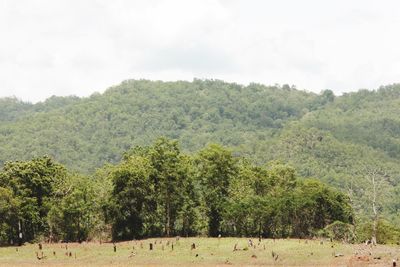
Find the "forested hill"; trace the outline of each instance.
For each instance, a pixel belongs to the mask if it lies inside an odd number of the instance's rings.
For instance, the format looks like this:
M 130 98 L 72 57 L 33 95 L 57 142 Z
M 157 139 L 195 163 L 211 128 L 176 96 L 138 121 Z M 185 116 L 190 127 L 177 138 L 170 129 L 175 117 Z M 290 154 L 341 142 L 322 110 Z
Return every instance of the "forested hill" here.
M 161 135 L 179 140 L 184 149 L 191 151 L 201 148 L 207 143 L 214 142 L 229 146 L 256 145 L 269 139 L 280 131 L 288 121 L 298 120 L 310 111 L 321 108 L 328 100 L 323 96 L 296 90 L 288 86 L 278 87 L 269 87 L 253 84 L 246 87 L 220 81 L 166 82 L 139 81 L 131 80 L 109 89 L 103 94 L 94 94 L 88 98 L 66 97 L 51 97 L 44 102 L 32 105 L 9 98 L 0 100 L 0 162 L 19 159 L 26 159 L 47 154 L 71 168 L 87 173 L 107 162 L 117 162 L 124 151 L 134 145 L 148 144 Z
M 368 186 L 367 173 L 375 172 L 384 177 L 385 193 L 384 205 L 388 214 L 395 214 L 399 208 L 400 182 L 400 85 L 386 86 L 374 91 L 365 90 L 336 97 L 328 90 L 318 94 L 301 91 L 289 86 L 268 86 L 253 84 L 246 86 L 215 80 L 196 80 L 192 82 L 167 82 L 140 80 L 129 80 L 107 90 L 102 94 L 97 93 L 87 98 L 69 97 L 52 97 L 41 103 L 34 104 L 24 103 L 13 98 L 0 98 L 0 164 L 10 160 L 29 159 L 46 154 L 70 168 L 85 173 L 90 173 L 104 164 L 118 162 L 124 152 L 133 146 L 150 144 L 161 135 L 178 140 L 184 151 L 195 151 L 210 143 L 218 143 L 232 148 L 236 155 L 250 157 L 260 164 L 273 160 L 287 161 L 296 168 L 301 176 L 318 178 L 355 195 L 355 206 L 363 206 L 363 188 Z

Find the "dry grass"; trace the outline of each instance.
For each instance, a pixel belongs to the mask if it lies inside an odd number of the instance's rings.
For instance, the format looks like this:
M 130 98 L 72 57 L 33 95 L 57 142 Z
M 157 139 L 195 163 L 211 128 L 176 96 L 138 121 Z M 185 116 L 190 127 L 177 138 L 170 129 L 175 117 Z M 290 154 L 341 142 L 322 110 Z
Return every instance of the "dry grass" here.
M 177 242 L 176 238 L 162 239 L 150 239 L 138 241 L 121 242 L 116 244 L 117 251 L 114 252 L 113 243 L 85 243 L 79 244 L 75 243 L 65 244 L 43 244 L 43 251 L 38 250 L 38 244 L 31 244 L 20 247 L 8 247 L 0 248 L 0 266 L 231 266 L 362 266 L 392 266 L 392 260 L 400 257 L 400 251 L 397 247 L 385 246 L 370 247 L 363 245 L 355 245 L 326 242 L 322 243 L 318 240 L 303 240 L 293 239 L 277 240 L 265 239 L 260 242 L 253 238 L 254 247 L 248 246 L 248 238 L 180 238 Z M 150 242 L 154 244 L 154 249 L 150 252 L 149 247 Z M 41 258 L 42 252 L 45 258 L 40 260 L 37 259 L 36 252 Z M 194 242 L 197 249 L 190 249 Z M 238 251 L 233 251 L 236 243 Z M 335 254 L 344 254 L 336 258 Z

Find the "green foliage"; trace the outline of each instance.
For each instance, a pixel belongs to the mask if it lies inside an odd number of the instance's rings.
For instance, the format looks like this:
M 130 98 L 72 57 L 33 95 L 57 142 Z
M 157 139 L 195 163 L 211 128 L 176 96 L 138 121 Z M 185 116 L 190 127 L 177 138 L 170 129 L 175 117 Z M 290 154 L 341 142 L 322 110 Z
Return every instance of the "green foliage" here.
M 51 207 L 47 219 L 50 230 L 50 234 L 52 241 L 62 240 L 67 241 L 79 241 L 88 240 L 98 235 L 104 225 L 104 219 L 102 215 L 102 204 L 103 200 L 99 198 L 96 182 L 87 176 L 71 175 L 56 189 L 55 197 L 52 200 Z
M 353 217 L 352 209 L 348 203 L 348 199 L 341 193 L 315 180 L 297 181 L 293 168 L 273 161 L 266 169 L 250 166 L 246 163 L 241 166 L 240 174 L 231 184 L 230 192 L 231 196 L 226 209 L 225 224 L 228 228 L 237 235 L 248 236 L 259 236 L 290 237 L 288 236 L 303 237 L 311 236 L 315 231 L 324 227 L 335 220 L 352 223 Z
M 323 230 L 323 235 L 330 238 L 334 240 L 338 240 L 348 242 L 354 242 L 356 237 L 355 232 L 354 226 L 351 224 L 345 223 L 340 221 L 336 221 L 326 226 Z
M 208 231 L 209 235 L 214 237 L 220 235 L 220 224 L 222 220 L 222 213 L 227 202 L 228 190 L 230 182 L 236 174 L 237 170 L 235 162 L 231 152 L 217 145 L 211 145 L 200 151 L 197 159 L 196 160 L 198 172 L 198 178 L 200 181 L 204 192 L 202 192 L 207 209 L 207 213 L 209 220 Z
M 48 226 L 45 219 L 50 209 L 51 198 L 55 195 L 55 190 L 58 185 L 63 182 L 66 177 L 66 171 L 63 166 L 55 163 L 48 157 L 43 157 L 24 162 L 7 162 L 3 170 L 0 175 L 0 187 L 5 187 L 12 191 L 15 198 L 18 203 L 18 218 L 21 225 L 24 240 L 29 241 L 39 237 L 40 235 L 48 232 Z M 17 222 L 15 220 L 14 227 Z
M 295 209 L 300 212 L 294 214 L 295 228 L 298 233 L 307 235 L 314 229 L 321 229 L 336 220 L 346 223 L 353 223 L 353 211 L 349 203 L 348 197 L 338 191 L 328 187 L 316 180 L 306 180 L 301 182 L 296 192 Z
M 0 187 L 0 245 L 10 243 L 12 239 L 12 237 L 17 235 L 16 230 L 17 232 L 18 211 L 19 203 L 17 199 L 15 199 L 11 190 L 6 188 Z
M 19 235 L 22 234 L 22 242 L 36 241 L 44 238 L 51 241 L 81 241 L 100 236 L 106 229 L 105 220 L 103 210 L 105 203 L 103 199 L 107 199 L 109 194 L 104 187 L 110 186 L 107 180 L 95 179 L 85 176 L 68 173 L 65 168 L 48 157 L 43 157 L 23 162 L 7 162 L 0 174 L 0 244 L 14 244 L 19 243 Z
M 0 165 L 8 160 L 26 160 L 45 154 L 50 155 L 58 161 L 77 171 L 89 173 L 106 163 L 117 163 L 123 153 L 131 147 L 147 145 L 160 136 L 179 139 L 185 150 L 194 151 L 204 147 L 207 143 L 214 142 L 229 146 L 237 146 L 269 137 L 283 127 L 286 121 L 298 119 L 308 110 L 318 107 L 318 96 L 286 87 L 273 86 L 269 87 L 257 84 L 251 84 L 245 87 L 237 84 L 214 80 L 195 80 L 191 82 L 155 82 L 144 80 L 129 80 L 109 89 L 103 95 L 95 94 L 88 98 L 66 97 L 52 97 L 45 101 L 34 105 L 20 102 L 15 99 L 0 99 Z
M 377 222 L 377 242 L 381 244 L 400 244 L 400 229 L 398 226 L 394 225 L 389 222 L 382 219 Z M 371 222 L 364 222 L 357 225 L 356 230 L 357 242 L 363 242 L 371 239 L 373 228 Z
M 172 234 L 192 235 L 196 232 L 212 230 L 214 236 L 225 227 L 232 229 L 232 222 L 222 219 L 221 215 L 226 213 L 220 209 L 235 197 L 244 201 L 231 203 L 231 208 L 242 205 L 249 207 L 273 200 L 243 199 L 247 191 L 255 190 L 258 194 L 275 196 L 267 188 L 272 177 L 264 173 L 270 171 L 264 164 L 276 160 L 287 163 L 295 169 L 300 178 L 314 177 L 338 189 L 350 197 L 350 202 L 360 220 L 371 220 L 371 189 L 366 173 L 368 168 L 383 170 L 385 174 L 380 185 L 377 205 L 380 216 L 395 224 L 399 224 L 400 170 L 400 121 L 397 114 L 400 107 L 400 84 L 389 85 L 373 91 L 362 90 L 336 97 L 329 89 L 316 94 L 298 90 L 289 86 L 264 86 L 259 84 L 241 85 L 215 80 L 195 80 L 191 82 L 169 82 L 138 80 L 129 80 L 107 90 L 102 94 L 95 94 L 87 98 L 69 97 L 52 97 L 44 102 L 35 104 L 25 103 L 13 98 L 0 98 L 0 166 L 7 168 L 7 161 L 28 161 L 42 155 L 49 155 L 72 170 L 87 174 L 93 173 L 105 164 L 115 164 L 131 155 L 137 155 L 149 160 L 153 172 L 149 176 L 150 181 L 157 182 L 155 197 L 151 200 L 157 214 L 152 220 L 152 229 L 143 230 L 157 235 Z M 52 197 L 53 188 L 49 189 L 47 177 L 41 185 L 25 185 L 19 188 L 1 178 L 0 186 L 9 189 L 21 209 L 29 229 L 35 238 L 50 231 L 48 223 L 43 221 L 52 207 L 37 203 Z M 244 157 L 258 165 L 244 168 L 239 162 L 234 162 L 236 177 L 217 181 L 228 186 L 222 189 L 219 183 L 212 191 L 200 193 L 208 182 L 210 186 L 215 182 L 211 177 L 217 177 L 218 173 L 210 168 L 208 173 L 195 163 L 200 158 L 184 155 L 202 149 L 211 143 L 217 143 L 230 148 L 232 157 Z M 102 174 L 94 174 L 93 181 L 99 179 L 109 187 L 95 187 L 107 200 L 111 193 L 103 188 L 111 188 L 110 168 L 105 168 Z M 160 141 L 158 150 L 148 144 L 160 136 L 165 136 L 179 141 L 183 148 L 177 150 L 172 143 Z M 284 220 L 298 208 L 290 198 L 276 204 L 284 207 L 286 202 L 291 204 L 279 220 Z M 255 186 L 236 178 L 239 174 L 245 177 L 257 177 Z M 273 229 L 269 234 L 288 235 L 292 229 Z M 259 224 L 246 215 L 243 225 Z M 211 207 L 205 202 L 217 196 L 221 197 Z M 183 194 L 176 188 L 189 188 L 190 194 Z M 252 228 L 240 226 L 235 232 L 242 232 Z M 109 225 L 103 224 L 97 232 L 104 232 Z M 295 193 L 302 186 L 296 178 Z M 199 224 L 195 218 L 201 216 L 207 218 Z M 308 223 L 303 229 L 298 231 L 309 233 Z M 198 175 L 202 170 L 206 175 L 201 180 Z M 109 203 L 95 204 L 105 209 Z M 158 162 L 165 155 L 168 159 L 164 162 Z M 174 202 L 166 200 L 174 195 Z M 274 194 L 278 196 L 282 193 L 277 190 Z M 1 173 L 2 178 L 11 175 Z M 53 213 L 63 217 L 62 212 Z M 35 176 L 34 171 L 26 176 Z
M 153 219 L 147 214 L 150 210 L 151 198 L 154 194 L 154 184 L 150 184 L 150 177 L 152 169 L 148 159 L 138 156 L 131 156 L 128 160 L 123 162 L 114 168 L 111 174 L 113 185 L 112 197 L 110 200 L 109 215 L 113 225 L 113 239 L 130 239 L 142 237 L 146 234 L 146 230 L 151 232 L 151 229 L 145 229 L 146 220 Z
M 111 173 L 114 188 L 110 198 L 110 216 L 113 229 L 113 238 L 119 240 L 155 236 L 184 235 L 188 236 L 206 233 L 210 236 L 227 235 L 239 236 L 294 237 L 307 237 L 312 235 L 315 230 L 321 229 L 337 219 L 350 224 L 354 218 L 347 196 L 314 180 L 298 181 L 293 168 L 278 162 L 272 162 L 263 168 L 255 165 L 248 160 L 234 157 L 231 151 L 221 146 L 213 144 L 208 146 L 192 156 L 182 154 L 176 141 L 160 138 L 151 146 L 135 148 L 126 153 L 122 162 L 114 167 Z
M 314 231 L 320 229 L 336 220 L 351 224 L 353 213 L 347 198 L 341 193 L 326 186 L 316 180 L 297 180 L 294 168 L 276 161 L 262 167 L 253 164 L 247 159 L 234 157 L 231 151 L 221 146 L 212 144 L 193 155 L 181 153 L 178 142 L 165 138 L 158 138 L 151 146 L 134 148 L 125 153 L 122 161 L 116 165 L 107 165 L 97 171 L 92 177 L 68 173 L 64 167 L 47 157 L 39 158 L 24 162 L 8 162 L 0 174 L 0 243 L 9 243 L 18 241 L 19 223 L 25 241 L 30 241 L 40 238 L 45 238 L 51 241 L 81 241 L 111 236 L 113 240 L 128 240 L 146 237 L 181 235 L 189 236 L 206 234 L 210 236 L 227 235 L 239 236 L 294 237 L 311 236 Z

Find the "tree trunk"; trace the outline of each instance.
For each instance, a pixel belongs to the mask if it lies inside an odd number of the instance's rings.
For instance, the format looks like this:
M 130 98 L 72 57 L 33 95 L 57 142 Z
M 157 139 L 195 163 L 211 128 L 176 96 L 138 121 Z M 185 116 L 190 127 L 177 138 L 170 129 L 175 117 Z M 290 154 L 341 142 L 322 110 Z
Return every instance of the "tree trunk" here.
M 373 229 L 371 241 L 373 245 L 376 245 L 377 243 L 376 235 L 377 233 L 377 224 L 378 216 L 376 206 L 376 184 L 375 177 L 376 176 L 372 175 L 371 182 L 372 180 L 373 190 L 372 207 L 374 216 L 373 219 Z
M 170 197 L 168 193 L 167 192 L 167 196 L 166 211 L 166 215 L 167 219 L 166 226 L 166 234 L 168 238 L 170 235 Z

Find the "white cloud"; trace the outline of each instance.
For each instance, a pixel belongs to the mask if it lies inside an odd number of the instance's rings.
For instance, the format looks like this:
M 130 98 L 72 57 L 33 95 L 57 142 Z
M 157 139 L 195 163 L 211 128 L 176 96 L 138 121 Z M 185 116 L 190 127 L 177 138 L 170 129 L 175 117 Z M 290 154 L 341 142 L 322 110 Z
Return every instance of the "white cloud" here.
M 317 92 L 328 87 L 338 93 L 361 88 L 375 88 L 383 84 L 400 82 L 400 38 L 398 34 L 400 20 L 397 15 L 400 5 L 397 1 L 341 0 L 337 1 L 297 0 L 272 1 L 218 0 L 198 1 L 194 0 L 142 1 L 118 0 L 114 1 L 44 0 L 0 0 L 0 96 L 14 95 L 25 100 L 38 101 L 53 95 L 89 95 L 95 91 L 101 91 L 125 79 L 142 78 L 168 80 L 202 78 L 217 78 L 240 83 L 259 82 L 267 84 L 286 83 Z

